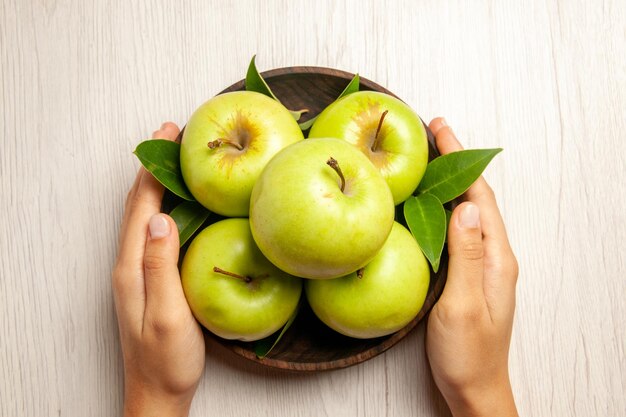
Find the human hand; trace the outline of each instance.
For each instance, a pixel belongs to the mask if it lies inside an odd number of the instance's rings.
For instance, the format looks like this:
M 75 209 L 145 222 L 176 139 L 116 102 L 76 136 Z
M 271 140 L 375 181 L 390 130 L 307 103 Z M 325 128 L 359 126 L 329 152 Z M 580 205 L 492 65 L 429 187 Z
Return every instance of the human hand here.
M 481 176 L 465 194 L 465 201 L 454 210 L 448 230 L 448 244 L 449 258 L 447 282 L 439 301 L 434 306 L 429 316 L 426 337 L 426 348 L 434 379 L 455 417 L 468 416 L 517 416 L 508 370 L 508 357 L 515 304 L 515 289 L 518 273 L 518 265 L 509 243 L 504 225 L 492 190 Z M 437 146 L 442 155 L 463 149 L 454 134 L 441 117 L 430 122 L 430 128 L 435 135 Z
M 186 416 L 204 367 L 205 359 L 205 346 L 202 330 L 194 318 L 184 296 L 177 264 L 179 255 L 179 240 L 176 224 L 168 215 L 159 214 L 164 188 L 148 171 L 141 167 L 127 198 L 120 236 L 120 248 L 112 280 L 123 355 L 125 388 L 124 415 L 129 417 L 151 415 Z M 179 133 L 179 129 L 174 123 L 166 123 L 153 133 L 153 138 L 175 139 Z

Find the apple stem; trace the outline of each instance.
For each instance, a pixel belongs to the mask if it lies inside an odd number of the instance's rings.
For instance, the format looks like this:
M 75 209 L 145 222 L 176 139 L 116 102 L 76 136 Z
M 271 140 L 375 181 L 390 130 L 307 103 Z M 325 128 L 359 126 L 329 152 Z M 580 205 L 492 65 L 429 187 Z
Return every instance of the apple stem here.
M 231 141 L 227 139 L 222 138 L 218 138 L 217 140 L 212 141 L 208 143 L 208 147 L 211 149 L 215 149 L 223 144 L 231 145 L 239 150 L 243 150 L 243 146 L 240 144 L 236 142 Z
M 371 151 L 375 152 L 377 150 L 379 143 L 379 134 L 382 127 L 383 122 L 385 118 L 388 113 L 388 110 L 385 110 L 382 114 L 379 121 L 376 132 L 373 144 L 372 143 Z
M 357 278 L 361 279 L 363 276 L 364 272 L 364 268 L 359 268 L 361 269 L 358 269 L 356 273 L 357 277 Z
M 227 271 L 224 270 L 218 267 L 214 266 L 213 269 L 214 272 L 233 277 L 242 280 L 247 283 L 251 282 L 253 278 L 249 276 L 245 276 L 234 273 Z
M 341 191 L 343 192 L 345 188 L 345 178 L 340 167 L 339 166 L 338 162 L 332 157 L 330 157 L 327 161 L 326 163 L 337 172 L 341 180 Z

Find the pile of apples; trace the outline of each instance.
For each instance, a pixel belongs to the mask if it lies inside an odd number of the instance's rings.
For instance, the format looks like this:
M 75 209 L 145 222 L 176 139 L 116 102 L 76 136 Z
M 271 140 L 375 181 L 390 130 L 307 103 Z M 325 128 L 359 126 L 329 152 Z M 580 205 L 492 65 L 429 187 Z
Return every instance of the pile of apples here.
M 295 312 L 303 291 L 313 311 L 321 321 L 339 333 L 356 338 L 370 338 L 388 335 L 402 328 L 415 318 L 424 303 L 430 280 L 429 265 L 414 237 L 404 226 L 394 221 L 395 207 L 411 196 L 424 174 L 428 161 L 428 147 L 426 131 L 418 115 L 403 102 L 387 94 L 369 91 L 351 93 L 331 104 L 317 117 L 306 139 L 291 113 L 278 101 L 254 91 L 237 91 L 216 96 L 198 108 L 186 125 L 180 147 L 180 166 L 185 183 L 196 200 L 209 210 L 226 218 L 206 227 L 191 242 L 182 262 L 181 273 L 184 292 L 195 317 L 206 329 L 223 338 L 250 341 L 262 339 L 281 329 Z

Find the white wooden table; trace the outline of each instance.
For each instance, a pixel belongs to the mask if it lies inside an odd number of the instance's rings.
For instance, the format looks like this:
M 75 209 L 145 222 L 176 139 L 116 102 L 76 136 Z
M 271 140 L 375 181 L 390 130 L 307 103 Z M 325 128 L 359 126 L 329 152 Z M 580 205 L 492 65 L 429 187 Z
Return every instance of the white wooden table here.
M 152 2 L 53 0 L 1 0 L 0 5 L 0 204 L 0 416 L 119 416 L 122 403 L 122 364 L 110 284 L 124 199 L 138 165 L 131 151 L 166 119 L 183 125 L 193 110 L 206 99 L 242 77 L 253 53 L 261 70 L 294 65 L 326 66 L 357 72 L 388 87 L 415 108 L 425 120 L 444 114 L 467 147 L 504 147 L 485 175 L 497 194 L 521 268 L 511 359 L 511 375 L 520 414 L 539 416 L 626 416 L 626 255 L 626 217 L 624 207 L 626 192 L 626 2 L 617 0 L 527 1 L 297 1 L 293 0 Z M 242 361 L 213 343 L 208 346 L 206 370 L 192 407 L 192 416 L 445 416 L 450 414 L 432 381 L 424 350 L 423 323 L 403 342 L 373 360 L 348 369 L 312 375 L 285 375 Z

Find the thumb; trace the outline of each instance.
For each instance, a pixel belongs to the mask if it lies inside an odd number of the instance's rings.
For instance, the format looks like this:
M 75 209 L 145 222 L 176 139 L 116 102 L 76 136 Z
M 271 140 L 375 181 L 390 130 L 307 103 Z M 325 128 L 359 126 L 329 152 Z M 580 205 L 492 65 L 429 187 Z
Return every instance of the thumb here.
M 448 241 L 449 261 L 447 282 L 442 296 L 455 303 L 459 303 L 463 300 L 468 301 L 484 300 L 483 285 L 483 245 L 480 221 L 480 214 L 478 206 L 472 203 L 466 202 L 461 204 L 455 209 L 451 218 L 448 233 Z
M 179 255 L 179 239 L 176 224 L 170 216 L 158 212 L 149 219 L 149 231 L 145 248 L 144 263 L 144 274 L 146 293 L 146 311 L 166 310 L 173 305 L 185 299 L 177 266 Z

